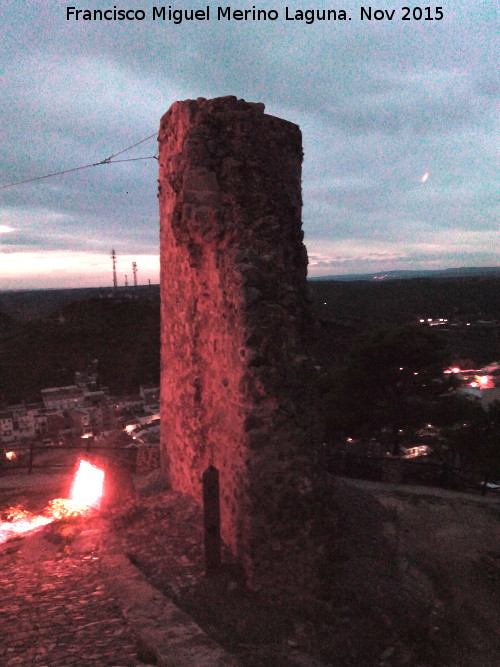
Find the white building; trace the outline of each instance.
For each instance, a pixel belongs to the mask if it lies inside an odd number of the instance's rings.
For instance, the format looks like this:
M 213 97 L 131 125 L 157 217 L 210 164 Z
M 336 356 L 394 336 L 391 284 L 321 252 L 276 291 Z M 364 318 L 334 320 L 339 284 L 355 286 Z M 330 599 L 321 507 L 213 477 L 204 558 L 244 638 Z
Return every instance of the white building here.
M 43 401 L 45 408 L 59 410 L 67 410 L 67 409 L 83 407 L 85 401 L 83 388 L 74 385 L 43 389 L 41 392 Z
M 13 414 L 11 411 L 2 411 L 0 414 L 0 442 L 3 444 L 8 444 L 15 441 L 14 431 Z

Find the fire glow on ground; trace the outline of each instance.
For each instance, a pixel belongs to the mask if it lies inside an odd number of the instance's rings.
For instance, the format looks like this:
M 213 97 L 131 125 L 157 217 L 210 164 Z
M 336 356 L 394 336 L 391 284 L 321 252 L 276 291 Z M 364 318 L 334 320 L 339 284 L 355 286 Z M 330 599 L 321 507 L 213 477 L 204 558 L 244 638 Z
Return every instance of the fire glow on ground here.
M 42 514 L 36 515 L 18 506 L 9 508 L 4 514 L 6 520 L 0 521 L 0 544 L 16 536 L 36 530 L 56 520 L 84 515 L 90 511 L 99 509 L 103 491 L 104 477 L 104 471 L 82 459 L 76 472 L 71 488 L 69 499 L 59 498 L 51 500 Z

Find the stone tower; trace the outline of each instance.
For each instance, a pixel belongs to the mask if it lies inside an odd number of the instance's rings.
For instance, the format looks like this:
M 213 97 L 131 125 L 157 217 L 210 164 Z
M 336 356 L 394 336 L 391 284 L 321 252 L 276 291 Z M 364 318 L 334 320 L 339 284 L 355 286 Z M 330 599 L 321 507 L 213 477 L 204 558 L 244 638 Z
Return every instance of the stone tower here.
M 161 411 L 162 467 L 172 487 L 202 501 L 201 475 L 211 465 L 219 470 L 221 535 L 252 580 L 261 561 L 271 557 L 271 549 L 284 525 L 293 522 L 295 507 L 310 486 L 309 463 L 314 437 L 313 401 L 310 386 L 313 371 L 308 340 L 312 326 L 312 311 L 306 284 L 307 258 L 301 227 L 301 132 L 297 125 L 264 113 L 264 105 L 228 97 L 176 102 L 162 118 L 159 135 L 159 191 L 161 234 Z

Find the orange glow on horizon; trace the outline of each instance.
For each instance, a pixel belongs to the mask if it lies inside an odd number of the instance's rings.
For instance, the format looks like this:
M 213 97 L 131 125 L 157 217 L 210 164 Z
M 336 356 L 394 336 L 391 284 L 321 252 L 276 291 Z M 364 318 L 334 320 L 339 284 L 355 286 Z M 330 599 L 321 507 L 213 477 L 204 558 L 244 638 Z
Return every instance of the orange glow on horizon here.
M 113 283 L 107 253 L 64 251 L 18 251 L 3 254 L 2 259 L 2 274 L 0 278 L 0 289 L 36 289 L 59 288 L 104 287 L 111 288 Z M 119 255 L 118 270 L 129 266 L 133 260 L 141 263 L 138 275 L 138 285 L 147 285 L 149 280 L 154 284 L 158 284 L 160 267 L 159 254 L 148 255 L 138 253 L 133 255 L 129 254 Z

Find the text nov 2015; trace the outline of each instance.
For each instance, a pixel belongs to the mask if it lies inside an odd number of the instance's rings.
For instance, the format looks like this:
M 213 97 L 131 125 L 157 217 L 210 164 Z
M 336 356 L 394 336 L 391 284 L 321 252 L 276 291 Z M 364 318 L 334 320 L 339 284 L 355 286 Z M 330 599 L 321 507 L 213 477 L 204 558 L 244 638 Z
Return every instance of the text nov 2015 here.
M 180 9 L 170 6 L 153 6 L 148 14 L 145 10 L 129 8 L 123 9 L 115 7 L 104 9 L 90 9 L 66 6 L 66 21 L 143 21 L 149 18 L 154 21 L 163 21 L 178 25 L 184 22 L 201 21 L 209 21 L 213 18 L 218 21 L 273 22 L 280 19 L 290 22 L 300 22 L 310 25 L 318 22 L 351 21 L 352 17 L 345 9 L 306 9 L 285 7 L 284 11 L 275 9 L 258 9 L 254 6 L 250 9 L 240 9 L 229 6 L 220 6 L 212 7 L 208 5 L 202 8 Z M 399 19 L 403 21 L 441 21 L 444 17 L 442 7 L 424 6 L 402 7 L 398 9 L 376 8 L 369 6 L 359 7 L 359 21 L 391 21 Z

